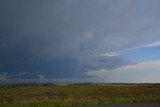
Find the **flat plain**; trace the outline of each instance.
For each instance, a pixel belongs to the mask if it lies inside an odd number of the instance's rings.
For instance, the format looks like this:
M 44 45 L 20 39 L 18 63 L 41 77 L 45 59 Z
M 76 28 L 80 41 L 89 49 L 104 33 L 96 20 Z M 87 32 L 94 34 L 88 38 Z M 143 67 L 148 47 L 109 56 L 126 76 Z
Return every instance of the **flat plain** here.
M 94 105 L 118 104 L 131 103 L 155 103 L 160 102 L 160 84 L 116 84 L 118 83 L 110 84 L 100 84 L 88 83 L 84 83 L 82 84 L 10 84 L 0 85 L 0 107 L 72 107 Z
M 83 106 L 84 107 L 160 107 L 160 103 L 132 103 L 128 104 L 117 104 L 103 105 L 97 105 Z

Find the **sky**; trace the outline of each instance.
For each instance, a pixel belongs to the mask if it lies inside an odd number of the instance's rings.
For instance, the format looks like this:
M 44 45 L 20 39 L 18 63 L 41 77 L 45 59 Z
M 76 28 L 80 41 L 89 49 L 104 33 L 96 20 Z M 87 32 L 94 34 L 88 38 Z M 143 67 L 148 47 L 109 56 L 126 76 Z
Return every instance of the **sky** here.
M 114 83 L 112 82 L 121 83 L 160 83 L 160 11 L 160 0 L 0 0 L 0 83 L 19 83 L 28 82 L 32 83 L 39 82 L 53 82 L 51 83 L 60 82 L 69 82 L 76 83 L 83 82 Z

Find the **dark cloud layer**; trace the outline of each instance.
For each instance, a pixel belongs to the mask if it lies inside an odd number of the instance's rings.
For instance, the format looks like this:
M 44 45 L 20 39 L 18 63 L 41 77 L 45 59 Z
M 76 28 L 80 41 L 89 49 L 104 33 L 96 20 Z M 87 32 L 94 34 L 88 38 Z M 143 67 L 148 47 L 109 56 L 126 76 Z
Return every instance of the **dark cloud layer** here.
M 116 0 L 45 0 L 1 0 L 0 3 L 0 67 L 0 73 L 8 73 L 12 75 L 12 78 L 38 78 L 38 75 L 43 75 L 47 78 L 81 77 L 83 77 L 88 70 L 93 70 L 102 68 L 111 69 L 130 64 L 133 62 L 119 56 L 111 57 L 100 57 L 99 54 L 127 49 L 155 41 L 160 38 L 156 32 L 160 32 L 158 26 L 160 24 L 159 17 L 160 19 L 159 8 L 159 0 L 150 1 L 142 0 L 124 0 L 122 1 Z M 23 72 L 27 74 L 20 77 L 19 73 Z

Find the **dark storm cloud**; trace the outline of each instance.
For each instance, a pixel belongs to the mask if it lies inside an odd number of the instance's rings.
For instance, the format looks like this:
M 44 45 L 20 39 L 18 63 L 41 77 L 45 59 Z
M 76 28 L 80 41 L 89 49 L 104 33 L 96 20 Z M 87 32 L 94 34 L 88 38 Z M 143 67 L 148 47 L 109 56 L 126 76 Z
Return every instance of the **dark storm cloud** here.
M 160 38 L 156 32 L 160 32 L 159 29 L 160 19 L 158 0 L 154 0 L 153 2 L 144 0 L 126 0 L 122 1 L 116 0 L 63 0 L 33 0 L 35 1 L 27 0 L 1 0 L 0 3 L 0 64 L 0 72 L 3 73 L 7 72 L 12 75 L 13 78 L 38 78 L 38 75 L 43 75 L 48 78 L 58 78 L 84 76 L 89 69 L 98 69 L 100 68 L 113 69 L 123 65 L 132 64 L 132 61 L 129 61 L 124 58 L 118 56 L 106 58 L 100 58 L 98 55 L 103 53 L 122 50 L 149 43 Z M 19 76 L 20 72 L 24 72 L 27 74 Z M 93 54 L 96 57 L 92 57 Z

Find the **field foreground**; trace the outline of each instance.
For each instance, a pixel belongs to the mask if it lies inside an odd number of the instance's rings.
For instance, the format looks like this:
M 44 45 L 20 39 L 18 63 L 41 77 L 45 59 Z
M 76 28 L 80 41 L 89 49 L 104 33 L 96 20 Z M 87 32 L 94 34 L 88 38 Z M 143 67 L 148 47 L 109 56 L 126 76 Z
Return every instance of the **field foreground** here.
M 116 103 L 131 103 L 152 102 L 160 102 L 160 84 L 96 84 L 89 83 L 85 84 L 20 84 L 4 85 L 0 85 L 0 107 L 71 107 L 89 105 L 113 104 Z
M 133 104 L 116 104 L 106 105 L 102 105 L 88 106 L 82 106 L 85 107 L 160 107 L 160 103 L 135 103 Z

